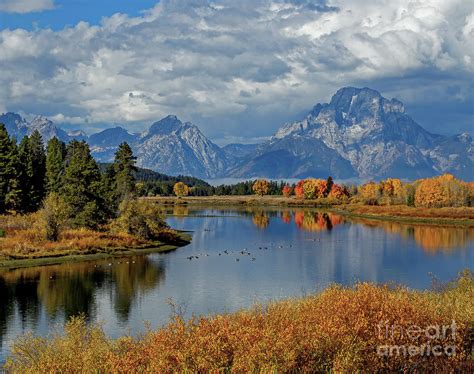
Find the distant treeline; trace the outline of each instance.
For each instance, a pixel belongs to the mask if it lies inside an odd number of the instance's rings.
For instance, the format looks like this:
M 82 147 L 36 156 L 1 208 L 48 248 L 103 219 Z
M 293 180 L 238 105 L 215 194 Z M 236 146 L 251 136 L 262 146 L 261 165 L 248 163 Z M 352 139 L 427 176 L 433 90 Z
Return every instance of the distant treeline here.
M 173 187 L 175 183 L 182 182 L 191 187 L 189 191 L 189 196 L 210 196 L 217 195 L 221 196 L 228 195 L 253 195 L 254 192 L 252 188 L 255 180 L 251 180 L 229 185 L 225 185 L 213 186 L 202 180 L 196 178 L 184 176 L 171 177 L 148 170 L 144 169 L 138 169 L 136 176 L 138 181 L 137 186 L 137 193 L 141 196 L 169 196 L 174 195 Z M 269 181 L 268 188 L 268 195 L 282 195 L 282 190 L 286 182 Z

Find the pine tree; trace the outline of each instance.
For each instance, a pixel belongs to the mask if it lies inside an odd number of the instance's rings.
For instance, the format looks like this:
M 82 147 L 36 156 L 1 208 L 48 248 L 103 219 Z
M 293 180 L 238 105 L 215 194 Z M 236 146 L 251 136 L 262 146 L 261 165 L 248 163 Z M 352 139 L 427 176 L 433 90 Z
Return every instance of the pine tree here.
M 70 208 L 71 218 L 71 223 L 76 226 L 81 226 L 94 228 L 105 221 L 105 202 L 102 194 L 101 175 L 97 164 L 90 154 L 89 146 L 84 141 L 80 142 L 74 140 L 67 145 L 66 164 L 62 186 L 60 190 L 66 202 Z
M 4 125 L 0 123 L 0 214 L 5 213 L 6 207 L 5 202 L 10 174 L 8 167 L 10 160 L 9 161 L 10 153 L 11 141 Z
M 22 212 L 24 208 L 24 196 L 20 180 L 22 173 L 22 166 L 20 162 L 17 144 L 15 139 L 11 139 L 10 150 L 8 170 L 10 170 L 10 175 L 7 186 L 7 192 L 5 198 L 5 206 L 8 211 L 17 212 Z
M 18 175 L 19 180 L 20 188 L 22 192 L 22 203 L 21 212 L 28 212 L 32 210 L 30 206 L 29 195 L 31 180 L 31 176 L 33 173 L 33 166 L 31 160 L 29 146 L 29 139 L 26 135 L 21 141 L 18 147 L 18 153 L 19 157 L 20 169 Z
M 21 193 L 17 171 L 19 164 L 18 152 L 15 140 L 9 138 L 8 132 L 3 124 L 0 124 L 0 214 L 4 213 L 8 210 L 18 210 Z
M 330 175 L 327 179 L 326 184 L 326 190 L 324 192 L 324 197 L 327 197 L 329 193 L 330 193 L 332 188 L 334 184 L 333 178 Z
M 115 179 L 115 188 L 118 200 L 121 201 L 135 192 L 135 180 L 134 173 L 136 170 L 135 164 L 136 160 L 130 147 L 125 141 L 119 147 L 115 155 L 114 165 Z
M 46 187 L 48 192 L 53 192 L 58 193 L 62 185 L 62 179 L 64 172 L 64 167 L 65 157 L 66 151 L 65 144 L 59 140 L 54 136 L 48 143 L 47 147 L 46 166 Z
M 29 206 L 32 211 L 36 211 L 40 207 L 45 196 L 46 188 L 45 190 L 46 170 L 46 157 L 42 138 L 39 132 L 36 129 L 29 138 L 28 144 L 29 152 L 28 170 L 30 179 L 29 200 Z

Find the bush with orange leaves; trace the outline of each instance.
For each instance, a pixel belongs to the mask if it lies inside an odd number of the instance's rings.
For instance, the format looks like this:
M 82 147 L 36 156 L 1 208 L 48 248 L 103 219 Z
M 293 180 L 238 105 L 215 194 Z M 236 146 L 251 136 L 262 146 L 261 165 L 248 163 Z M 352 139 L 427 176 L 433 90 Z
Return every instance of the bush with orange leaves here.
M 469 206 L 471 203 L 472 190 L 469 184 L 459 180 L 450 174 L 445 174 L 437 177 L 429 178 L 418 181 L 415 193 L 415 206 L 420 207 L 433 207 L 437 208 L 442 207 L 452 207 Z
M 20 338 L 13 344 L 11 356 L 7 359 L 6 370 L 13 373 L 36 372 L 111 372 L 118 373 L 141 372 L 271 372 L 303 371 L 308 372 L 352 372 L 439 371 L 462 370 L 473 359 L 470 342 L 474 318 L 474 277 L 467 270 L 460 278 L 440 291 L 421 292 L 399 287 L 379 286 L 361 282 L 352 289 L 334 285 L 317 295 L 277 302 L 234 313 L 192 319 L 187 322 L 177 316 L 163 329 L 148 332 L 139 338 L 123 337 L 117 340 L 108 339 L 100 326 L 88 326 L 85 318 L 72 318 L 66 326 L 65 333 L 46 338 L 29 335 Z M 398 347 L 455 346 L 455 355 L 409 355 L 403 353 L 387 355 L 380 348 L 388 345 Z M 451 329 L 444 335 L 434 336 L 425 332 L 433 326 L 452 326 L 453 320 L 456 325 L 455 334 Z M 422 331 L 416 339 L 407 332 L 416 325 Z

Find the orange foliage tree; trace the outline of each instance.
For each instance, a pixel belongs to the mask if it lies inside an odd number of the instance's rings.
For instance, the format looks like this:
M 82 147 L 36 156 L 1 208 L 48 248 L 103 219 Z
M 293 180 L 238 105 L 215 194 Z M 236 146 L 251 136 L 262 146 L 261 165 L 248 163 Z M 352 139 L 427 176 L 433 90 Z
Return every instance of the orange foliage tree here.
M 288 198 L 289 197 L 293 194 L 293 190 L 289 185 L 285 185 L 282 190 L 282 192 L 283 196 Z
M 255 181 L 252 187 L 252 189 L 256 195 L 262 196 L 268 194 L 269 188 L 269 183 L 267 180 L 263 179 L 260 179 Z
M 305 182 L 305 180 L 300 180 L 296 185 L 294 189 L 295 196 L 300 199 L 304 198 L 304 191 L 303 186 Z
M 347 199 L 349 196 L 349 194 L 345 188 L 337 184 L 333 184 L 333 185 L 328 195 L 328 198 L 334 199 L 341 200 Z
M 419 181 L 415 192 L 415 206 L 420 207 L 446 207 L 465 206 L 470 204 L 470 189 L 468 184 L 457 179 L 452 174 L 445 174 L 440 176 L 426 179 Z

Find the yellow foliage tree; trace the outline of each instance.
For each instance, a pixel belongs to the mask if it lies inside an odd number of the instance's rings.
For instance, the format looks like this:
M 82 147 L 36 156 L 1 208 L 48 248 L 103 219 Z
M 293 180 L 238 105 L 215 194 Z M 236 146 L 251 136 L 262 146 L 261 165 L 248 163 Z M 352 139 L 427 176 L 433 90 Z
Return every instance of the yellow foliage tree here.
M 367 204 L 376 204 L 378 200 L 380 193 L 380 186 L 376 183 L 374 182 L 370 182 L 365 184 L 360 187 L 358 193 Z
M 256 195 L 262 196 L 268 194 L 269 188 L 269 183 L 267 180 L 263 179 L 260 179 L 255 181 L 252 187 L 252 189 Z
M 185 183 L 181 182 L 178 182 L 174 185 L 173 190 L 174 194 L 179 197 L 181 197 L 189 195 L 190 189 Z
M 415 206 L 420 207 L 447 207 L 464 206 L 469 205 L 470 190 L 468 184 L 456 179 L 452 174 L 445 174 L 438 177 L 424 179 L 418 182 L 415 194 Z

